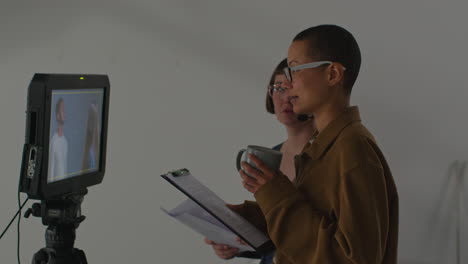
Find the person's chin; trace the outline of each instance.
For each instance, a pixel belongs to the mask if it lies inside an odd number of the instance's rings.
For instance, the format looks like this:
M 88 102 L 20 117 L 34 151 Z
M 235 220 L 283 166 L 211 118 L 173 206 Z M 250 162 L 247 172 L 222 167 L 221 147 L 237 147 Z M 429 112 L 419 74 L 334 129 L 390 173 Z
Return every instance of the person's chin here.
M 301 107 L 297 104 L 293 105 L 293 112 L 296 114 L 294 115 L 299 115 L 303 114 L 302 111 Z
M 292 115 L 288 115 L 284 113 L 283 113 L 279 116 L 278 117 L 278 121 L 279 121 L 284 124 L 285 124 L 289 123 L 292 119 Z
M 300 121 L 296 119 L 297 120 L 289 119 L 284 119 L 280 121 L 283 125 L 287 127 L 291 127 L 296 125 L 302 122 L 300 122 Z

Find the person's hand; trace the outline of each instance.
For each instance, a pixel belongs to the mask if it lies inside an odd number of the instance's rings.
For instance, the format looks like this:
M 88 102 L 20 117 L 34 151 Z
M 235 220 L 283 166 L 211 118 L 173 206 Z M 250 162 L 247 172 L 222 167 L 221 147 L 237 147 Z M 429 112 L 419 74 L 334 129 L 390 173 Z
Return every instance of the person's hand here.
M 254 194 L 265 184 L 269 181 L 276 176 L 276 172 L 272 170 L 267 166 L 259 159 L 252 154 L 248 154 L 249 159 L 253 162 L 258 169 L 251 166 L 246 162 L 242 162 L 242 170 L 239 171 L 242 179 L 243 180 L 242 184 L 246 190 Z M 246 173 L 252 176 L 252 177 L 248 176 Z
M 241 245 L 245 245 L 249 246 L 246 242 L 239 237 L 236 237 L 236 241 Z
M 231 246 L 222 244 L 218 244 L 213 241 L 210 240 L 206 238 L 204 240 L 206 244 L 211 245 L 216 255 L 222 259 L 226 259 L 225 260 L 233 258 L 239 253 L 239 249 Z

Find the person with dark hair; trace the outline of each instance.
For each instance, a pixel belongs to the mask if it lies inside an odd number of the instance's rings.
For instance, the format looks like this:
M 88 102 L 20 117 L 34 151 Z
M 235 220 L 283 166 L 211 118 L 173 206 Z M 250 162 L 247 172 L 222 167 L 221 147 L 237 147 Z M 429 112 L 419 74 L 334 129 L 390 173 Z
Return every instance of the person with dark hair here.
M 57 123 L 57 128 L 54 134 L 51 136 L 49 144 L 49 153 L 48 172 L 48 176 L 47 178 L 48 182 L 60 179 L 66 177 L 67 171 L 68 147 L 68 143 L 66 138 L 64 134 L 65 112 L 65 104 L 63 98 L 59 98 L 55 106 L 55 116 Z
M 244 188 L 253 193 L 257 202 L 265 217 L 269 235 L 277 248 L 275 264 L 302 263 L 327 263 L 392 264 L 397 263 L 398 223 L 398 196 L 393 177 L 383 154 L 372 135 L 361 122 L 358 106 L 350 106 L 350 96 L 359 72 L 361 61 L 360 49 L 353 35 L 343 28 L 335 25 L 321 25 L 304 30 L 295 37 L 288 50 L 288 66 L 284 71 L 288 79 L 287 96 L 296 114 L 314 115 L 317 131 L 313 142 L 306 145 L 301 153 L 295 157 L 296 179 L 293 184 L 283 173 L 271 170 L 251 154 L 250 157 L 258 169 L 243 163 L 240 172 Z M 256 176 L 254 180 L 245 174 Z
M 288 66 L 285 58 L 277 66 L 273 72 L 270 79 L 266 95 L 266 108 L 267 112 L 274 114 L 279 122 L 286 128 L 287 136 L 286 140 L 273 148 L 282 152 L 283 156 L 280 167 L 280 170 L 288 177 L 290 181 L 295 181 L 296 175 L 294 164 L 294 156 L 301 152 L 306 143 L 310 141 L 315 131 L 315 125 L 313 117 L 302 116 L 298 117 L 293 111 L 292 106 L 288 99 L 285 87 L 288 83 L 283 69 Z M 243 252 L 239 254 L 238 249 L 227 245 L 218 244 L 205 238 L 206 243 L 212 246 L 216 254 L 223 259 L 229 259 L 235 257 L 261 258 L 261 264 L 271 264 L 275 251 L 262 255 L 254 252 Z M 229 205 L 230 208 L 237 212 L 251 222 L 260 229 L 267 233 L 265 218 L 259 206 L 254 201 L 246 201 L 242 204 L 238 205 Z M 239 239 L 240 244 L 244 242 Z

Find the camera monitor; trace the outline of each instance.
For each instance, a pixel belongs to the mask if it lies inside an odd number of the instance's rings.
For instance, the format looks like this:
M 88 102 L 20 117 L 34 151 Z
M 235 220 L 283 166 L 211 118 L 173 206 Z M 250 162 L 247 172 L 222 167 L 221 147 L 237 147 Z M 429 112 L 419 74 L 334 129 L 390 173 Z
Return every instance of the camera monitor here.
M 26 134 L 19 188 L 21 192 L 27 193 L 29 198 L 44 200 L 80 191 L 89 186 L 101 183 L 105 172 L 107 129 L 110 85 L 107 75 L 44 74 L 35 74 L 28 88 Z

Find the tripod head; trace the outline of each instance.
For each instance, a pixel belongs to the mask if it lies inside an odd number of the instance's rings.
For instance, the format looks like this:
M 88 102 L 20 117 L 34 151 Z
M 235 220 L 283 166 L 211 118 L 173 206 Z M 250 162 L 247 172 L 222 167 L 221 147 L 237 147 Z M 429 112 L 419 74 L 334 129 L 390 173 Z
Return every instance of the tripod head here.
M 85 255 L 83 251 L 78 249 L 73 248 L 76 235 L 76 229 L 85 218 L 81 213 L 81 204 L 88 189 L 82 191 L 66 195 L 50 200 L 44 200 L 39 203 L 34 203 L 25 213 L 25 218 L 29 218 L 30 214 L 36 217 L 41 217 L 44 225 L 48 226 L 45 233 L 46 247 L 38 251 L 33 258 L 33 263 L 42 264 L 53 263 L 59 264 L 63 263 L 72 264 L 82 264 L 87 263 Z
M 24 216 L 27 218 L 31 215 L 42 218 L 42 223 L 47 226 L 50 225 L 56 225 L 60 224 L 65 225 L 74 225 L 76 229 L 85 218 L 85 216 L 81 215 L 81 204 L 84 198 L 87 193 L 87 189 L 83 189 L 85 190 L 75 193 L 69 194 L 59 197 L 55 199 L 47 200 L 42 200 L 41 203 L 34 203 L 31 208 L 27 209 Z

